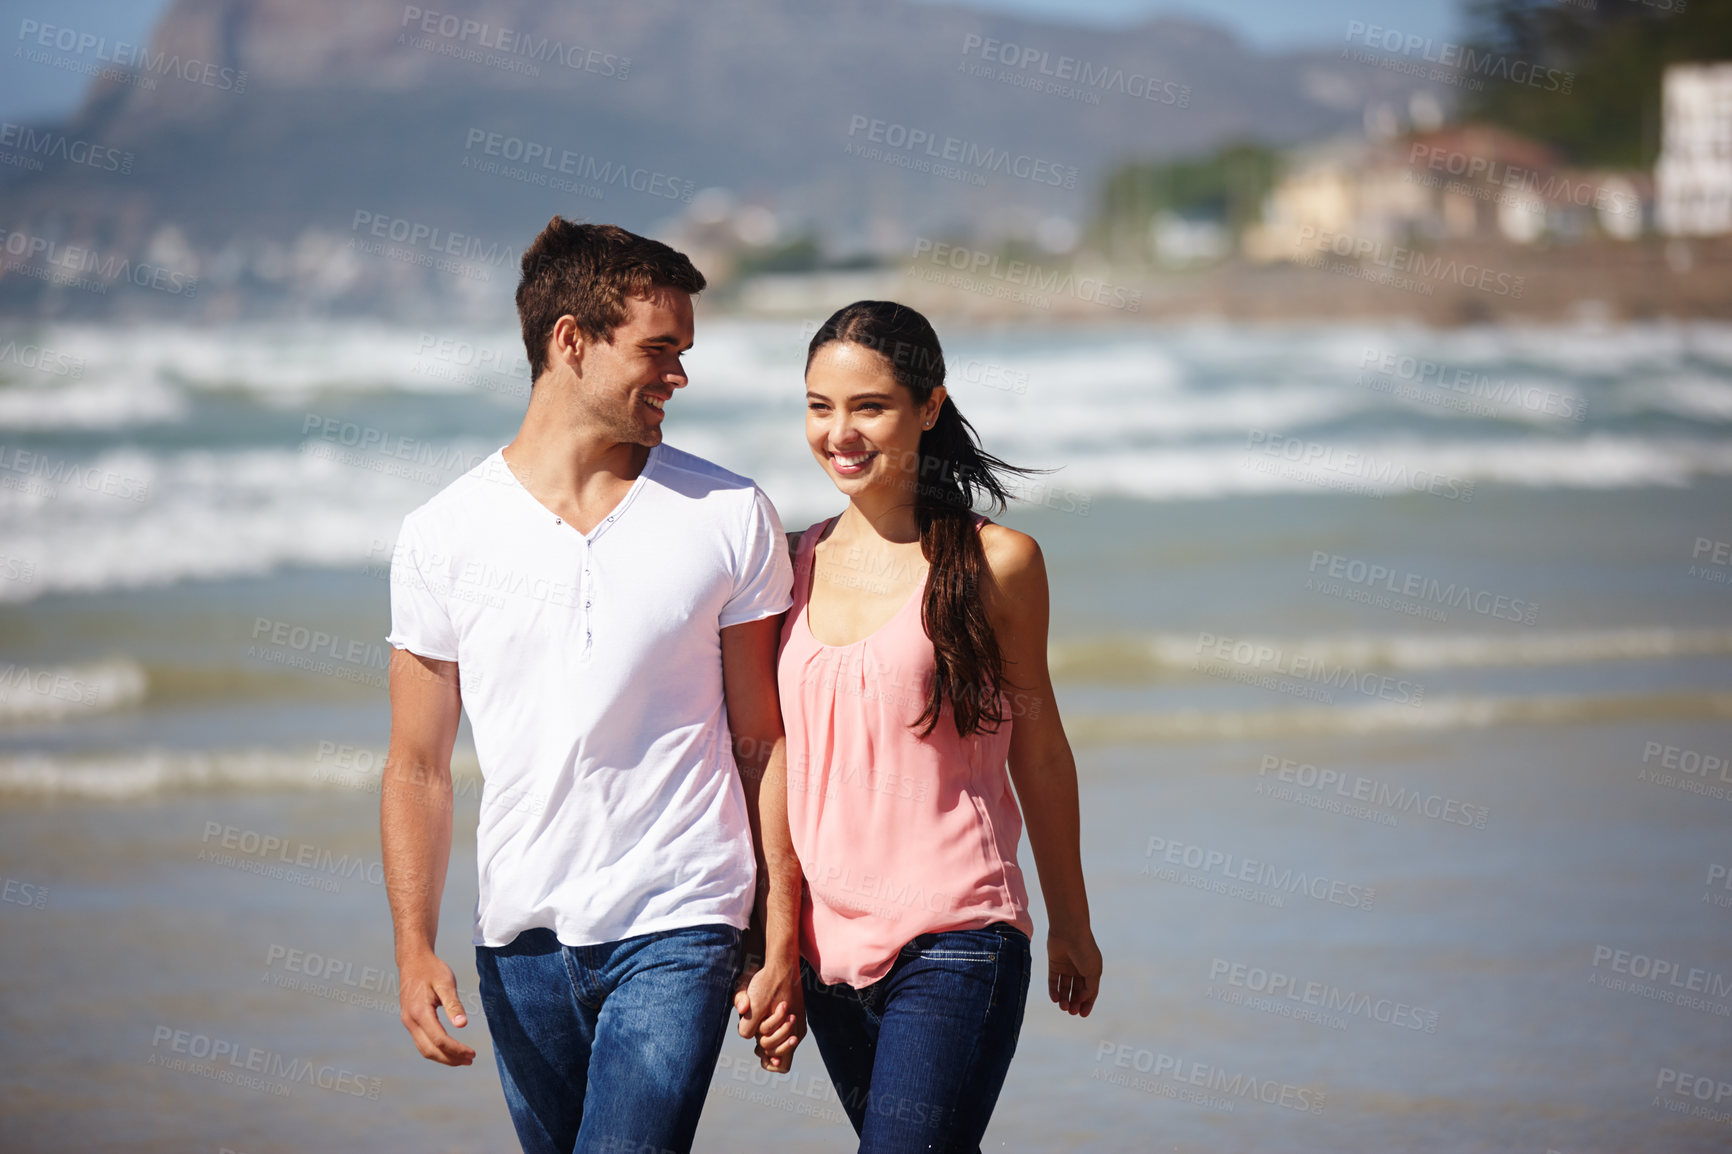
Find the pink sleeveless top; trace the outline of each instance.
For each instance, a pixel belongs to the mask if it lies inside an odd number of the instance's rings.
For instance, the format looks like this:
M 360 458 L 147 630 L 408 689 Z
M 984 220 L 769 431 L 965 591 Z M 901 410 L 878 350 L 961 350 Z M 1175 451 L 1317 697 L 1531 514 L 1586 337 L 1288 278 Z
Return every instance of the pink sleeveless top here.
M 787 737 L 788 812 L 793 844 L 806 875 L 801 915 L 801 953 L 825 983 L 863 988 L 886 975 L 902 947 L 919 934 L 1009 922 L 1033 937 L 1025 885 L 1015 856 L 1023 822 L 1008 778 L 1007 757 L 1011 733 L 1011 704 L 1001 695 L 1004 722 L 997 731 L 959 739 L 947 699 L 935 730 L 924 738 L 908 727 L 921 715 L 935 666 L 933 645 L 921 622 L 925 582 L 883 628 L 850 646 L 827 646 L 815 640 L 806 622 L 815 544 L 830 521 L 806 529 L 797 551 L 792 604 L 784 624 L 778 670 L 780 697 Z

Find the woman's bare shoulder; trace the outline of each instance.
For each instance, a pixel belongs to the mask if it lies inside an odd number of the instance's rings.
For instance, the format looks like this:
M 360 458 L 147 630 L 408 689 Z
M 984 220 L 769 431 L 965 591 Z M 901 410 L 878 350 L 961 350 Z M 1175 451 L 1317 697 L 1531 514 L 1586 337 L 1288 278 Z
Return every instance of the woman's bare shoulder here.
M 990 570 L 1001 583 L 1018 577 L 1042 566 L 1043 560 L 1039 545 L 1031 535 L 986 520 L 980 527 L 981 544 Z
M 1035 539 L 1026 533 L 988 522 L 980 526 L 981 543 L 989 574 L 987 605 L 989 614 L 1003 640 L 1031 631 L 1040 633 L 1043 639 L 1049 594 L 1043 555 Z

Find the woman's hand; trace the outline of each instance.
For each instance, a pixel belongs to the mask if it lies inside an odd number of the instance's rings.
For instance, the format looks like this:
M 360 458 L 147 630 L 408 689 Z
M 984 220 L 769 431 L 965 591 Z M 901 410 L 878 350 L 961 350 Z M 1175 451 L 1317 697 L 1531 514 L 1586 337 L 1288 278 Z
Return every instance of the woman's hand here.
M 735 1007 L 740 1016 L 738 1031 L 742 1037 L 756 1037 L 755 1052 L 763 1069 L 778 1073 L 789 1073 L 793 1053 L 806 1032 L 805 1017 L 798 961 L 791 968 L 785 964 L 761 968 L 743 976 L 735 996 Z
M 1086 928 L 1065 935 L 1055 931 L 1049 932 L 1047 946 L 1049 962 L 1048 991 L 1051 1000 L 1067 1013 L 1088 1017 L 1097 996 L 1103 965 L 1101 954 L 1090 929 Z

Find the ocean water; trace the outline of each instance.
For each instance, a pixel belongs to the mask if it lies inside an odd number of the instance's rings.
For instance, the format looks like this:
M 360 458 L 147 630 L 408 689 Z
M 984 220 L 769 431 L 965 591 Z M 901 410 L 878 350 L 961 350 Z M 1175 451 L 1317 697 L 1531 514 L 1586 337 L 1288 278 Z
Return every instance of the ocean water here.
M 1202 323 L 1150 329 L 944 330 L 954 398 L 997 455 L 1049 469 L 1001 519 L 1041 541 L 1053 594 L 1052 666 L 1081 781 L 1085 870 L 1107 973 L 1090 1019 L 1059 1014 L 1036 983 L 989 1150 L 1708 1151 L 1732 1145 L 1732 327 L 1704 325 L 1437 331 L 1389 325 L 1246 327 Z M 477 1065 L 454 1072 L 422 1061 L 397 1022 L 388 915 L 378 878 L 377 787 L 385 740 L 389 560 L 400 517 L 512 436 L 528 390 L 515 334 L 308 323 L 213 330 L 43 327 L 0 334 L 0 1018 L 18 1060 L 0 1068 L 0 1147 L 10 1150 L 513 1150 L 479 1005 L 468 997 Z M 757 478 L 793 529 L 840 509 L 800 432 L 804 324 L 701 317 L 689 386 L 669 406 L 668 441 Z M 788 1078 L 769 1078 L 733 1038 L 720 1061 L 698 1148 L 852 1150 L 851 1135 L 810 1045 Z M 474 816 L 481 783 L 466 730 L 455 761 L 460 805 L 440 941 L 466 992 L 473 990 Z

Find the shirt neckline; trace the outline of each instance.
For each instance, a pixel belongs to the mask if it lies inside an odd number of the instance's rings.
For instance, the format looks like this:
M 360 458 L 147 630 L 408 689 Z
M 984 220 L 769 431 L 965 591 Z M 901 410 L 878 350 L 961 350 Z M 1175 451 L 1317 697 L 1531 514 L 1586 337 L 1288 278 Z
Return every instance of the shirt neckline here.
M 631 487 L 611 511 L 600 520 L 588 534 L 577 534 L 587 543 L 591 543 L 622 517 L 646 483 L 658 463 L 664 442 L 659 442 L 650 448 L 644 465 Z M 576 534 L 576 528 L 534 496 L 522 483 L 503 457 L 503 445 L 492 454 L 509 479 L 509 487 L 519 493 L 545 516 L 553 517 L 556 523 Z
M 809 614 L 812 590 L 815 583 L 815 548 L 836 518 L 831 518 L 807 551 L 807 571 L 805 596 L 801 607 L 800 619 L 805 631 L 815 645 L 823 649 L 834 650 L 851 649 L 873 639 L 894 624 L 925 591 L 931 575 L 930 565 L 920 584 L 898 610 L 880 626 L 867 635 L 853 642 L 842 645 L 831 645 L 823 642 L 815 636 L 810 625 Z

